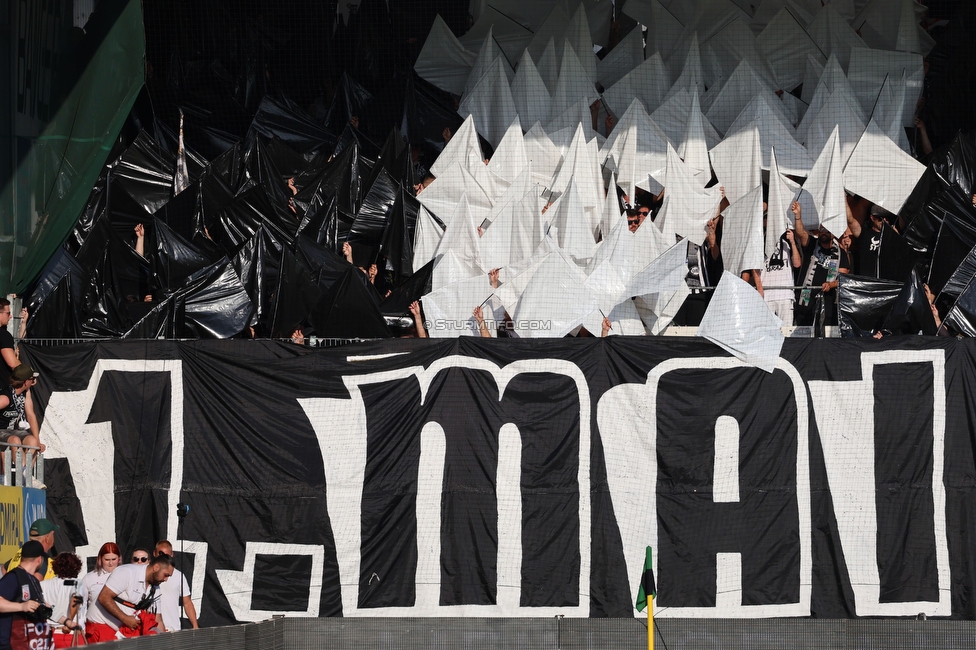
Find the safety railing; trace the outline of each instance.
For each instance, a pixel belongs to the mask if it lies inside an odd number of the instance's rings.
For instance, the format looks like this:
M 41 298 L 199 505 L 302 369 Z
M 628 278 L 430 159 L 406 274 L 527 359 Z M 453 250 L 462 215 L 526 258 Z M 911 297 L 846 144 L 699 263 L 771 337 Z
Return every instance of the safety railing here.
M 103 337 L 99 338 L 23 338 L 18 341 L 40 347 L 45 347 L 86 343 L 93 343 L 113 341 L 169 341 L 173 342 L 188 341 L 198 341 L 199 339 L 182 338 L 164 339 L 158 339 L 108 338 Z M 305 338 L 302 344 L 314 347 L 336 347 L 353 343 L 374 340 L 359 338 L 348 339 L 334 338 L 320 338 L 312 336 Z M 249 340 L 272 340 L 297 343 L 293 338 L 276 338 L 274 339 L 245 339 Z
M 0 443 L 0 463 L 2 463 L 2 485 L 7 486 L 44 488 L 44 459 L 40 448 L 18 444 Z

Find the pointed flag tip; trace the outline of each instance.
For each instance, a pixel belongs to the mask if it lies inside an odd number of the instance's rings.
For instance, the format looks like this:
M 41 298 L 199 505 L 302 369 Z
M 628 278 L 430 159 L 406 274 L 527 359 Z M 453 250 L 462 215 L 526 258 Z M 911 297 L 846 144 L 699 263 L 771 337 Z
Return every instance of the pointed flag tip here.
M 646 550 L 644 567 L 635 605 L 638 611 L 643 611 L 647 606 L 647 600 L 648 596 L 652 599 L 656 597 L 656 588 L 653 570 L 653 556 L 651 547 L 647 545 Z

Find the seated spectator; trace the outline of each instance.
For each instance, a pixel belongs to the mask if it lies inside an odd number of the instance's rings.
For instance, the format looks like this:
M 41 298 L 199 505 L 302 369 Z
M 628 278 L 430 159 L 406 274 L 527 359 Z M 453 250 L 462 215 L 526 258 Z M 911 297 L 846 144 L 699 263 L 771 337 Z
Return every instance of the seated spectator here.
M 37 382 L 39 374 L 26 364 L 19 364 L 11 374 L 8 386 L 0 390 L 0 442 L 37 447 L 43 452 L 46 448 L 39 440 L 39 424 L 34 411 L 30 390 Z

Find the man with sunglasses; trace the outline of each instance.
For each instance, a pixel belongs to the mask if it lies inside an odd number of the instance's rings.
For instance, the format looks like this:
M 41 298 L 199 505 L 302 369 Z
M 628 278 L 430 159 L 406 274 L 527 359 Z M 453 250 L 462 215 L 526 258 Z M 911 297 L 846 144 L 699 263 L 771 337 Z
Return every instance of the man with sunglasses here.
M 882 232 L 885 225 L 884 215 L 887 211 L 876 205 L 871 207 L 868 219 L 869 228 L 861 224 L 856 219 L 848 218 L 849 226 L 853 236 L 857 242 L 857 253 L 855 259 L 855 272 L 859 275 L 871 277 L 879 277 L 879 262 Z
M 627 209 L 626 214 L 628 228 L 632 233 L 636 231 L 645 220 L 649 214 L 649 209 L 645 206 L 640 206 Z
M 192 602 L 190 589 L 185 576 L 178 569 L 174 569 L 172 578 L 161 586 L 160 598 L 157 604 L 157 612 L 161 615 L 165 631 L 172 632 L 181 630 L 180 603 L 182 601 L 184 612 L 193 629 L 199 628 L 195 608 Z M 172 544 L 166 540 L 161 540 L 155 545 L 154 554 L 157 558 L 162 555 L 172 558 L 173 554 Z

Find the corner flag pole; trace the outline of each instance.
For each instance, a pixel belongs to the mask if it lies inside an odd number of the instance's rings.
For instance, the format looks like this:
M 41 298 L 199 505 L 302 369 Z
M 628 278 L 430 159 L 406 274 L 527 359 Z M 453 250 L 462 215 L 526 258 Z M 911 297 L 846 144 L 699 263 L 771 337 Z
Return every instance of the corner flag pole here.
M 648 641 L 648 650 L 654 650 L 654 629 L 653 606 L 653 601 L 654 597 L 650 596 L 647 602 L 647 619 Z
M 648 650 L 654 650 L 654 632 L 653 609 L 653 600 L 656 595 L 656 588 L 653 571 L 652 550 L 650 546 L 646 546 L 645 559 L 643 572 L 641 578 L 635 606 L 638 611 L 642 611 L 646 607 L 647 613 Z

